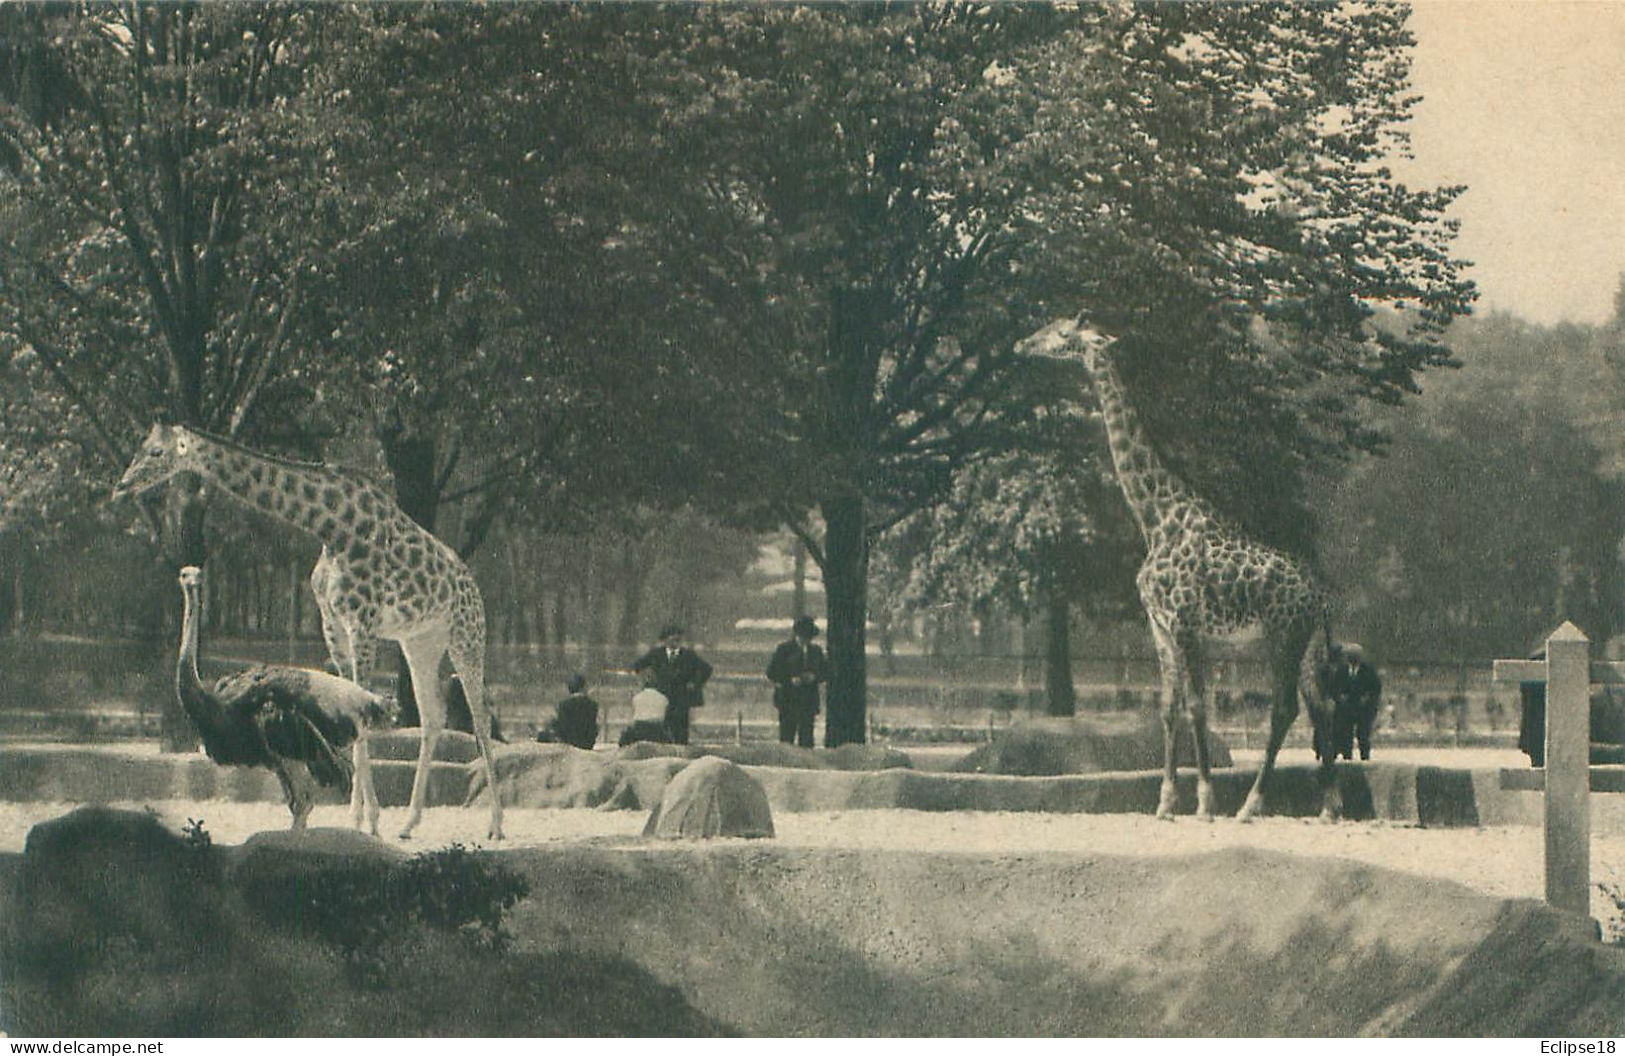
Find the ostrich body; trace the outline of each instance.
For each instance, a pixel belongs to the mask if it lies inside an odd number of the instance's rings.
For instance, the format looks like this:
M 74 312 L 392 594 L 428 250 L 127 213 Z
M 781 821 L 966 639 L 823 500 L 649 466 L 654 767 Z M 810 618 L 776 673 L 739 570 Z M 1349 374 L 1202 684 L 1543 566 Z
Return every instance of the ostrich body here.
M 197 671 L 198 632 L 202 570 L 189 565 L 179 574 L 184 600 L 183 628 L 176 672 L 176 696 L 200 735 L 207 757 L 221 765 L 263 767 L 276 773 L 286 795 L 295 830 L 302 830 L 314 804 L 312 784 L 338 788 L 349 797 L 354 776 L 370 784 L 370 771 L 355 775 L 343 753 L 370 729 L 390 725 L 391 711 L 384 699 L 346 680 L 318 671 L 287 667 L 258 666 L 225 676 L 210 689 L 203 686 Z

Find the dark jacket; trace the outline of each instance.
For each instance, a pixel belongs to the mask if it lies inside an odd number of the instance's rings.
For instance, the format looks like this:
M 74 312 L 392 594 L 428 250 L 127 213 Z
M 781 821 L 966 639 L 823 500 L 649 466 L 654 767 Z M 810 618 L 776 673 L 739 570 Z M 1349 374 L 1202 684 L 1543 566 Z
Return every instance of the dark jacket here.
M 820 704 L 820 686 L 828 677 L 827 661 L 823 650 L 817 644 L 809 643 L 804 651 L 798 639 L 791 638 L 777 647 L 766 670 L 766 677 L 774 683 L 774 706 L 781 709 L 787 705 L 809 707 L 816 715 Z M 805 684 L 796 683 L 797 676 L 810 672 L 814 677 L 812 682 Z
M 1359 662 L 1351 672 L 1345 660 L 1336 665 L 1331 674 L 1330 681 L 1331 694 L 1339 709 L 1350 715 L 1374 714 L 1380 701 L 1382 690 L 1381 680 L 1373 666 L 1363 661 Z
M 632 670 L 637 673 L 653 668 L 656 678 L 654 686 L 666 695 L 672 710 L 686 710 L 704 705 L 703 687 L 712 674 L 712 667 L 687 646 L 680 648 L 674 658 L 669 658 L 665 646 L 656 645 L 633 663 Z
M 592 749 L 596 743 L 598 731 L 598 705 L 586 692 L 572 694 L 558 703 L 556 715 L 549 726 L 558 742 L 570 744 L 580 748 Z

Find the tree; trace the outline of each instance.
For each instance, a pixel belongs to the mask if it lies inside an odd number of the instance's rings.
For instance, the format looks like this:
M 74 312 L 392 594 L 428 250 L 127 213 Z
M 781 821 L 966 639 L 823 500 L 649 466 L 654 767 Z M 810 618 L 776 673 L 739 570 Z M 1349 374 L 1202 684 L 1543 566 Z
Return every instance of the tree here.
M 7 94 L 0 102 L 0 175 L 16 236 L 0 248 L 0 328 L 23 345 L 87 431 L 69 438 L 93 445 L 102 468 L 120 466 L 153 417 L 237 436 L 273 396 L 287 352 L 287 323 L 297 304 L 301 266 L 291 240 L 277 240 L 278 178 L 289 162 L 277 149 L 281 103 L 298 90 L 304 31 L 317 13 L 285 5 L 200 5 L 114 4 L 16 5 L 1 12 Z M 163 511 L 145 509 L 168 567 L 204 561 L 203 509 L 195 480 L 169 488 Z M 166 712 L 166 745 L 190 739 L 177 707 Z
M 708 9 L 665 31 L 666 49 L 651 48 L 643 73 L 666 116 L 650 139 L 659 169 L 684 175 L 635 230 L 664 240 L 681 297 L 728 321 L 724 345 L 755 347 L 771 371 L 755 409 L 784 466 L 770 494 L 822 568 L 828 593 L 831 658 L 829 744 L 863 739 L 868 550 L 885 528 L 942 499 L 963 460 L 1002 442 L 1012 341 L 1052 315 L 1084 313 L 1121 337 L 1131 384 L 1159 395 L 1144 413 L 1194 480 L 1268 535 L 1303 544 L 1303 469 L 1374 441 L 1354 411 L 1362 401 L 1400 399 L 1420 369 L 1449 361 L 1436 332 L 1472 295 L 1446 250 L 1453 230 L 1441 215 L 1455 191 L 1409 191 L 1382 167 L 1383 152 L 1402 142 L 1408 45 L 1403 10 L 1381 7 L 1166 5 L 1048 7 L 974 6 Z M 1402 334 L 1368 328 L 1374 304 L 1415 306 Z
M 1066 716 L 1076 711 L 1071 660 L 1071 625 L 1075 609 L 1106 619 L 1119 619 L 1135 605 L 1134 576 L 1142 547 L 1090 422 L 1081 405 L 1061 400 L 1030 427 L 1022 445 L 967 463 L 957 472 L 947 499 L 904 522 L 883 539 L 884 565 L 900 568 L 903 574 L 886 590 L 896 606 L 923 607 L 954 601 L 980 606 L 998 604 L 1025 623 L 1037 616 L 1043 620 L 1045 700 L 1049 715 Z

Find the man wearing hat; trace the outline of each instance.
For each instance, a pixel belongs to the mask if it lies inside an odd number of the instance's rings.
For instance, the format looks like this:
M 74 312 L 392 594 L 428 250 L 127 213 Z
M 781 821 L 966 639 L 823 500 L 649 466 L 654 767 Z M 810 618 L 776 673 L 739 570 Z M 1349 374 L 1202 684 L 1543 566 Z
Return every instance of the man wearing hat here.
M 827 662 L 823 650 L 812 641 L 820 633 L 812 617 L 800 616 L 793 624 L 793 637 L 777 646 L 765 674 L 774 685 L 774 705 L 779 714 L 780 741 L 787 744 L 795 743 L 807 749 L 814 746 L 814 720 L 820 709 L 820 684 L 827 680 Z
M 1349 642 L 1340 646 L 1341 660 L 1333 671 L 1330 688 L 1335 703 L 1333 741 L 1334 756 L 1351 759 L 1354 744 L 1357 738 L 1362 761 L 1370 759 L 1372 726 L 1379 711 L 1382 690 L 1381 681 L 1374 667 L 1368 662 L 1360 644 Z
M 684 630 L 677 624 L 668 624 L 661 631 L 659 643 L 633 663 L 632 670 L 637 673 L 653 671 L 654 686 L 667 697 L 666 726 L 671 743 L 687 744 L 689 740 L 689 710 L 703 705 L 703 687 L 712 674 L 712 667 L 692 649 L 683 644 Z

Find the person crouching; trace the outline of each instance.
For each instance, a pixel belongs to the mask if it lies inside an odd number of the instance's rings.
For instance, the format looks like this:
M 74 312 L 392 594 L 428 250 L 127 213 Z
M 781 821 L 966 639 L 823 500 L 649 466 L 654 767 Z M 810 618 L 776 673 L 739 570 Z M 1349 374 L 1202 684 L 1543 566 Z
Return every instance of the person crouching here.
M 621 734 L 617 744 L 622 747 L 640 741 L 659 743 L 669 743 L 670 739 L 666 724 L 666 716 L 669 702 L 665 694 L 655 687 L 658 676 L 654 668 L 647 668 L 642 671 L 643 688 L 632 697 L 633 721 Z

